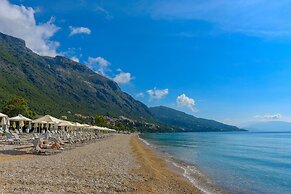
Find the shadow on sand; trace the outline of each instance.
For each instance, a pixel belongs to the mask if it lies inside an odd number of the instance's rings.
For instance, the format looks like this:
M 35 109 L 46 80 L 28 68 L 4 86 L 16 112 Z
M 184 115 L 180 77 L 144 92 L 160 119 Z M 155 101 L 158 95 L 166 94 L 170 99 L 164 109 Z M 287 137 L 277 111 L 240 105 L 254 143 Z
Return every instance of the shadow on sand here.
M 14 150 L 0 150 L 0 154 L 7 155 L 23 155 L 27 154 L 26 151 Z

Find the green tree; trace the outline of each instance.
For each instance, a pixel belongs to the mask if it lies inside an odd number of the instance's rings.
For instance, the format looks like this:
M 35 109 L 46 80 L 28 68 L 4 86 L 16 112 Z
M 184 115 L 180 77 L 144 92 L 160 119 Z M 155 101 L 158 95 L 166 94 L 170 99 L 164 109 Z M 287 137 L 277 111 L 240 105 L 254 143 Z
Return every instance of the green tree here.
M 21 115 L 28 117 L 33 117 L 37 114 L 31 110 L 30 109 L 28 104 L 26 100 L 22 98 L 20 98 L 14 97 L 16 98 L 12 98 L 5 103 L 2 109 L 2 112 L 8 115 L 9 117 L 16 116 L 19 114 L 23 114 Z
M 99 126 L 103 126 L 102 127 L 106 125 L 106 121 L 104 117 L 105 116 L 99 115 L 98 114 L 95 118 L 95 124 Z

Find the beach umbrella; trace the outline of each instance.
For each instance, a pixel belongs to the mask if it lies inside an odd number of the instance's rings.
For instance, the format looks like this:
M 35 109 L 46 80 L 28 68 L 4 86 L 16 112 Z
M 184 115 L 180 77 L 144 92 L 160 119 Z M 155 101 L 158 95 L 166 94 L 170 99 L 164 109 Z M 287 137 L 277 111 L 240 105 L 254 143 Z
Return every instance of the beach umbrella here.
M 63 121 L 61 120 L 49 115 L 45 115 L 45 116 L 39 118 L 35 120 L 33 120 L 33 123 L 38 123 L 42 124 L 42 129 L 44 126 L 48 129 L 49 129 L 49 125 L 53 126 L 52 128 L 56 127 L 54 126 L 61 122 Z
M 9 119 L 11 121 L 18 122 L 22 121 L 27 122 L 31 122 L 32 120 L 28 118 L 23 116 L 20 114 L 17 116 L 13 117 Z
M 77 128 L 82 129 L 80 128 L 85 128 L 85 126 L 77 122 L 75 124 L 74 122 L 74 127 Z
M 3 125 L 10 125 L 8 117 L 4 117 L 2 120 Z
M 27 127 L 26 131 L 28 134 L 29 132 L 32 127 L 32 123 L 30 122 L 29 121 L 28 128 Z
M 49 122 L 49 123 L 53 129 L 56 129 L 58 125 L 58 123 L 56 122 Z
M 25 123 L 24 125 L 24 121 L 19 121 L 19 126 L 20 128 L 24 127 Z
M 24 127 L 25 123 L 24 125 L 24 122 L 29 122 L 29 124 L 32 120 L 28 118 L 23 116 L 24 115 L 18 114 L 20 115 L 10 118 L 9 120 L 14 122 L 14 123 L 13 127 L 16 128 L 16 122 L 19 122 L 19 126 L 20 128 Z
M 100 131 L 104 130 L 104 128 L 99 126 L 92 126 L 88 128 L 91 129 L 100 130 Z
M 1 120 L 0 126 L 4 127 L 3 128 L 3 130 L 6 130 L 10 124 L 8 118 L 8 116 L 2 113 L 0 113 L 0 122 Z
M 109 132 L 113 130 L 106 127 L 105 128 L 104 126 L 103 131 L 106 131 Z
M 3 118 L 8 117 L 8 116 L 2 113 L 0 113 L 0 118 Z
M 44 124 L 51 123 L 59 123 L 63 121 L 61 120 L 56 118 L 49 115 L 45 115 L 45 116 L 39 118 L 35 120 L 33 120 L 33 123 L 46 123 Z
M 117 131 L 113 129 L 109 129 L 110 132 L 115 132 Z
M 34 127 L 38 127 L 40 125 L 42 128 L 45 123 L 46 125 L 46 122 L 44 121 L 40 122 L 36 122 L 32 121 L 32 122 L 34 126 Z
M 16 122 L 13 122 L 13 127 L 15 130 L 16 126 Z
M 47 130 L 49 127 L 49 123 L 48 122 L 44 124 Z
M 74 124 L 68 121 L 63 121 L 57 124 L 59 125 L 57 126 L 62 127 L 71 127 L 76 126 Z
M 1 121 L 0 125 L 2 126 L 6 125 L 5 121 L 5 117 L 0 117 Z
M 38 127 L 38 123 L 33 123 L 33 125 L 35 128 Z
M 59 125 L 56 126 L 63 128 L 61 129 L 65 129 L 67 126 L 67 129 L 71 129 L 69 128 L 74 127 L 74 124 L 68 121 L 63 121 L 57 124 Z
M 97 129 L 97 126 L 91 126 L 89 127 L 87 128 L 89 129 Z

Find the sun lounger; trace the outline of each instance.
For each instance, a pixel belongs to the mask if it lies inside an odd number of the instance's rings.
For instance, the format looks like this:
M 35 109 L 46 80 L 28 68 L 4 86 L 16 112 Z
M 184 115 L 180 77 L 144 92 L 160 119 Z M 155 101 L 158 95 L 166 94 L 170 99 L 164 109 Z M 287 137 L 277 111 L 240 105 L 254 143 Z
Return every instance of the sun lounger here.
M 14 133 L 12 133 L 12 134 L 14 138 L 15 142 L 20 144 L 21 140 L 18 134 Z
M 10 144 L 15 144 L 15 142 L 11 133 L 6 133 L 5 137 L 6 135 L 6 141 Z
M 34 139 L 32 143 L 33 143 L 33 152 L 37 153 L 38 154 L 45 153 L 45 151 L 41 149 L 40 145 L 41 141 L 40 138 L 36 138 L 38 139 Z

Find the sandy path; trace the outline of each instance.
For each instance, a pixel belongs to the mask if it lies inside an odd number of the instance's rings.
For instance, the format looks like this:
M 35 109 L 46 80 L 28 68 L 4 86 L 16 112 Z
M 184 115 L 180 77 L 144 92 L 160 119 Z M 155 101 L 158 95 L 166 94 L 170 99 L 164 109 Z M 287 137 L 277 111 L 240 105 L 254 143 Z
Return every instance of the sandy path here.
M 137 179 L 130 171 L 136 167 L 134 159 L 130 151 L 130 136 L 123 135 L 120 135 L 104 140 L 58 154 L 50 156 L 37 156 L 23 160 L 5 162 L 1 162 L 0 175 L 0 181 L 1 185 L 0 190 L 1 193 L 102 193 L 125 192 L 133 192 L 130 182 Z

